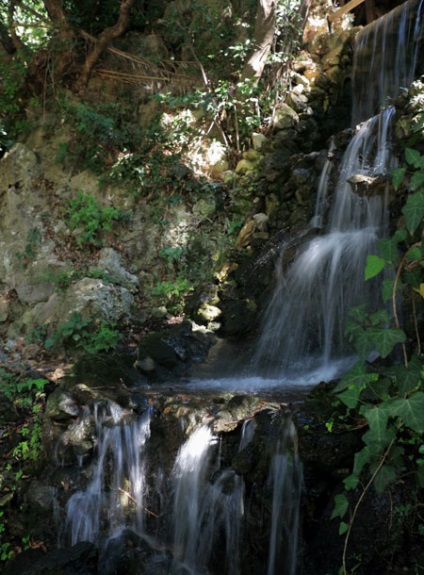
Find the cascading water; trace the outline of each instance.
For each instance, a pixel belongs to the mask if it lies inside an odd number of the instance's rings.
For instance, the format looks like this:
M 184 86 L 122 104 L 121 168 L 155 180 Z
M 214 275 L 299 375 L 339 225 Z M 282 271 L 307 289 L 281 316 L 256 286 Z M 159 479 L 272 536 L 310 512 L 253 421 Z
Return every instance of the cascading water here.
M 272 486 L 273 495 L 272 502 L 272 520 L 267 575 L 273 575 L 277 573 L 287 575 L 296 575 L 301 491 L 302 483 L 302 470 L 297 451 L 293 447 L 296 442 L 296 429 L 291 421 L 285 422 L 281 436 L 277 441 L 272 461 L 271 472 L 269 480 Z
M 352 121 L 354 125 L 374 115 L 382 106 L 386 106 L 389 100 L 396 97 L 402 87 L 408 87 L 414 79 L 419 51 L 419 43 L 422 30 L 422 0 L 412 0 L 401 5 L 386 16 L 363 29 L 357 36 L 355 40 L 353 71 L 353 94 Z
M 92 477 L 85 490 L 76 492 L 68 501 L 66 512 L 66 528 L 72 544 L 82 541 L 97 542 L 105 525 L 109 535 L 116 529 L 127 523 L 127 507 L 133 505 L 132 524 L 137 530 L 141 530 L 143 525 L 143 500 L 146 490 L 144 469 L 143 452 L 150 433 L 149 418 L 148 414 L 129 423 L 119 424 L 122 414 L 118 406 L 109 404 L 100 411 L 98 403 L 93 407 L 98 440 L 98 453 L 97 460 L 92 469 Z
M 210 445 L 213 439 L 211 432 L 208 427 L 200 427 L 180 449 L 173 471 L 175 487 L 174 506 L 174 541 L 175 551 L 178 557 L 174 564 L 176 574 L 181 564 L 187 573 L 199 573 L 209 564 L 212 554 L 218 543 L 215 539 L 218 533 L 222 535 L 225 543 L 225 566 L 227 573 L 240 574 L 239 561 L 240 531 L 243 509 L 243 479 L 231 469 L 215 469 L 207 464 L 211 456 Z M 213 473 L 211 481 L 207 481 L 207 475 Z
M 326 378 L 326 373 L 333 377 L 349 365 L 343 334 L 347 311 L 359 303 L 375 302 L 377 296 L 371 282 L 363 283 L 363 273 L 367 255 L 376 252 L 378 238 L 387 231 L 387 188 L 384 184 L 396 164 L 391 153 L 391 127 L 394 110 L 390 105 L 379 114 L 365 121 L 353 138 L 344 155 L 333 197 L 328 194 L 328 176 L 332 169 L 331 162 L 326 162 L 318 191 L 316 213 L 311 224 L 321 227 L 327 204 L 331 204 L 323 235 L 315 237 L 301 250 L 288 270 L 284 266 L 284 253 L 277 264 L 275 291 L 264 314 L 262 331 L 255 354 L 254 364 L 257 370 L 268 376 L 309 374 L 317 372 L 317 380 Z M 378 23 L 359 34 L 355 46 L 353 77 L 353 118 L 355 123 L 378 111 L 378 106 L 390 96 L 396 96 L 399 86 L 408 85 L 413 80 L 418 54 L 418 39 L 422 32 L 421 4 L 413 0 L 384 18 L 382 24 Z M 376 182 L 380 183 L 378 194 L 372 186 Z M 397 40 L 391 41 L 390 34 Z
M 203 425 L 194 430 L 177 452 L 174 463 L 165 482 L 168 487 L 160 495 L 163 500 L 155 514 L 150 511 L 157 501 L 162 482 L 158 480 L 156 467 L 151 465 L 150 436 L 151 417 L 147 412 L 139 418 L 128 420 L 128 414 L 104 403 L 84 415 L 95 419 L 98 441 L 96 457 L 86 470 L 89 477 L 86 487 L 71 495 L 66 507 L 65 536 L 74 544 L 84 541 L 94 542 L 101 551 L 99 563 L 103 574 L 115 573 L 115 563 L 125 551 L 126 541 L 145 559 L 145 544 L 150 550 L 153 573 L 180 575 L 220 574 L 239 575 L 245 572 L 246 541 L 252 537 L 246 526 L 245 508 L 251 505 L 243 476 L 227 463 L 223 464 L 220 442 L 209 426 Z M 268 462 L 268 478 L 264 477 L 264 488 L 269 506 L 260 529 L 267 535 L 269 558 L 254 575 L 295 575 L 302 471 L 297 452 L 295 427 L 288 416 L 273 414 L 262 416 L 262 429 L 266 420 L 271 439 L 266 445 L 258 437 Z M 235 452 L 244 461 L 256 436 L 258 426 L 252 417 L 241 426 L 239 444 Z M 150 523 L 145 517 L 149 513 L 155 517 Z

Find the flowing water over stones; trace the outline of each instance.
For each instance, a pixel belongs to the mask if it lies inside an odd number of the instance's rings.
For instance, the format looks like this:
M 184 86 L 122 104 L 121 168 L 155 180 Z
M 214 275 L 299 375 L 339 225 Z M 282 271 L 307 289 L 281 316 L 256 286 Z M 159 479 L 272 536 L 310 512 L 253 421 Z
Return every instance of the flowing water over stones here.
M 284 266 L 284 252 L 277 267 L 276 289 L 264 315 L 264 327 L 256 349 L 256 365 L 267 374 L 287 373 L 296 374 L 325 368 L 336 359 L 343 358 L 346 354 L 343 332 L 347 313 L 350 308 L 371 298 L 372 285 L 364 284 L 363 272 L 367 255 L 376 251 L 378 238 L 386 231 L 388 221 L 386 180 L 395 164 L 390 152 L 392 107 L 377 115 L 363 124 L 348 146 L 339 169 L 338 180 L 328 216 L 328 223 L 323 234 L 314 238 L 304 246 L 288 270 Z M 320 200 L 317 204 L 318 213 L 314 219 L 322 219 L 322 204 L 330 203 L 328 195 L 328 180 L 324 176 L 321 180 Z M 371 185 L 377 178 L 383 182 L 382 192 L 374 194 Z M 369 193 L 358 193 L 357 187 L 368 181 Z M 325 174 L 330 173 L 327 166 Z
M 416 69 L 418 60 L 423 24 L 423 0 L 409 0 L 383 17 L 363 29 L 356 37 L 354 51 L 353 74 L 353 89 L 352 124 L 354 125 L 376 114 L 382 106 L 387 106 L 389 102 L 399 94 L 400 89 L 409 87 L 416 76 Z
M 422 12 L 422 1 L 411 0 L 358 33 L 354 48 L 353 83 L 353 122 L 363 121 L 346 150 L 339 166 L 333 165 L 334 141 L 330 145 L 329 156 L 322 173 L 317 194 L 316 211 L 310 226 L 323 231 L 303 246 L 288 269 L 283 245 L 276 269 L 275 290 L 264 313 L 261 332 L 252 366 L 255 371 L 270 377 L 281 375 L 296 378 L 302 373 L 307 381 L 312 373 L 327 373 L 330 365 L 340 365 L 340 374 L 350 365 L 349 350 L 344 337 L 344 329 L 348 311 L 359 304 L 378 305 L 378 294 L 371 282 L 364 283 L 364 272 L 367 255 L 377 252 L 377 240 L 388 232 L 388 182 L 396 161 L 392 153 L 394 108 L 390 105 L 376 115 L 382 105 L 397 95 L 400 88 L 411 84 L 416 70 L 423 25 Z M 332 195 L 332 176 L 338 173 Z
M 99 547 L 103 574 L 120 572 L 124 555 L 128 561 L 128 544 L 149 566 L 148 573 L 191 574 L 213 573 L 238 575 L 250 573 L 268 575 L 275 573 L 296 574 L 300 500 L 302 491 L 302 469 L 297 452 L 296 431 L 290 416 L 282 411 L 265 408 L 239 421 L 233 420 L 230 426 L 235 428 L 230 438 L 216 430 L 229 425 L 219 411 L 214 422 L 194 424 L 188 435 L 181 428 L 182 442 L 175 455 L 173 464 L 158 461 L 151 443 L 151 428 L 153 413 L 148 410 L 136 418 L 104 400 L 85 412 L 85 417 L 95 418 L 97 445 L 94 458 L 83 463 L 81 469 L 87 478 L 86 485 L 74 493 L 66 504 L 63 540 L 74 545 L 88 540 Z M 249 548 L 252 538 L 257 540 L 258 549 L 262 548 L 263 562 L 250 570 L 251 557 Z M 245 399 L 234 399 L 232 405 L 247 405 Z M 139 573 L 136 560 L 133 573 Z M 263 493 L 255 493 L 261 484 Z M 173 423 L 181 427 L 182 420 Z

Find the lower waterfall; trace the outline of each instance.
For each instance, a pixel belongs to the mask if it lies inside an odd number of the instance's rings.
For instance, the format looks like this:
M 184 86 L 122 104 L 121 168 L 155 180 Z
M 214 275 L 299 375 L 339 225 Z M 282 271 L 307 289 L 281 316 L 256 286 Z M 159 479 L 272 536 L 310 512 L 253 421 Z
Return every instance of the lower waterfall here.
M 128 413 L 113 418 L 109 408 L 99 417 L 96 405 L 97 454 L 84 473 L 89 477 L 85 488 L 74 493 L 67 502 L 64 539 L 73 544 L 89 540 L 101 549 L 100 564 L 104 574 L 118 573 L 116 565 L 129 543 L 143 559 L 149 548 L 149 571 L 141 572 L 186 575 L 214 574 L 241 575 L 247 573 L 248 547 L 256 536 L 269 551 L 260 567 L 251 572 L 266 575 L 296 575 L 300 499 L 302 491 L 302 469 L 297 453 L 295 428 L 289 416 L 282 413 L 262 412 L 246 421 L 239 429 L 238 442 L 233 448 L 234 469 L 223 455 L 222 438 L 215 434 L 210 425 L 198 425 L 180 445 L 168 474 L 162 481 L 156 481 L 160 474 L 155 462 L 151 461 L 149 422 L 149 414 L 127 421 Z M 256 416 L 270 435 L 270 441 L 260 440 L 268 462 L 263 481 L 265 509 L 260 509 L 254 501 L 237 466 L 249 459 L 258 428 Z

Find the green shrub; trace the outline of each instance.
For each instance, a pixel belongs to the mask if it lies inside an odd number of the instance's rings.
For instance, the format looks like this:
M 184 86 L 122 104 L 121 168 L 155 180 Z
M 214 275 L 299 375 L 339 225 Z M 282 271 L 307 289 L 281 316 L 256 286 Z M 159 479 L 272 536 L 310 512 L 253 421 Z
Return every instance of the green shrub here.
M 70 228 L 78 231 L 76 242 L 79 247 L 90 245 L 101 246 L 101 234 L 104 232 L 111 232 L 116 223 L 128 218 L 128 214 L 121 209 L 111 206 L 105 207 L 101 207 L 97 201 L 92 195 L 84 194 L 82 190 L 79 190 L 77 197 L 69 201 L 69 206 L 67 214 L 66 223 Z

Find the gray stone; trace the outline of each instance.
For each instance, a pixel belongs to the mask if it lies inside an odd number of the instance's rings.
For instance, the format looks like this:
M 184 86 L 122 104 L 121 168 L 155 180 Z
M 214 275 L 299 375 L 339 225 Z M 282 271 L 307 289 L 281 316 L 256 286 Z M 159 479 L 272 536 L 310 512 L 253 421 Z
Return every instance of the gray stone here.
M 65 421 L 80 416 L 80 408 L 71 394 L 58 386 L 48 398 L 46 406 L 46 414 L 51 420 L 60 422 L 61 421 Z

